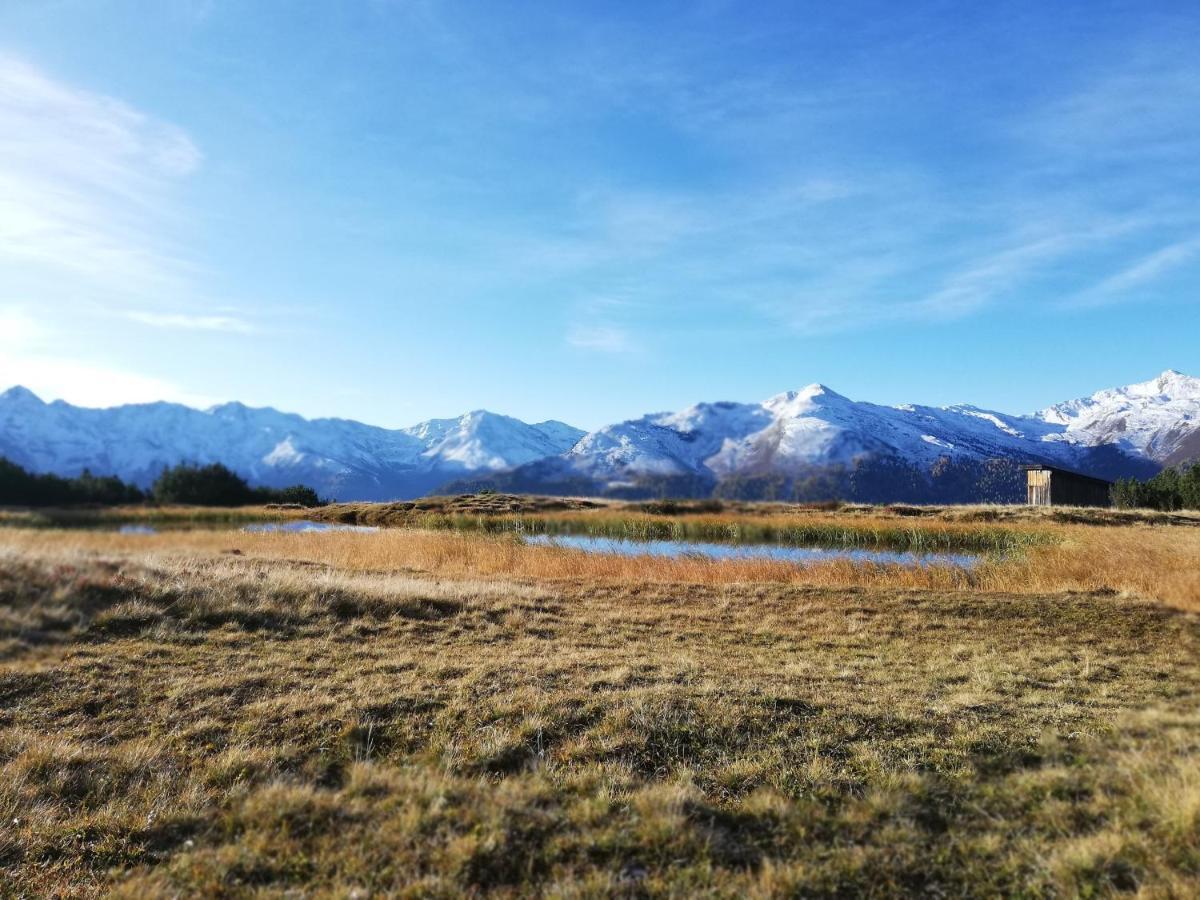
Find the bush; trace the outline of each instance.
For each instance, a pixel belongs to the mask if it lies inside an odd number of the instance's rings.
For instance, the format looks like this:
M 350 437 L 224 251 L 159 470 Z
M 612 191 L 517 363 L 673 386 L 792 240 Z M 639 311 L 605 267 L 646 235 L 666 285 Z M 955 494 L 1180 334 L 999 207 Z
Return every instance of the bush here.
M 325 505 L 328 501 L 320 498 L 315 490 L 305 485 L 295 485 L 279 489 L 259 488 L 254 490 L 260 497 L 260 502 L 286 503 L 309 507 Z
M 222 464 L 216 463 L 204 466 L 182 464 L 171 468 L 165 469 L 151 487 L 151 495 L 157 503 L 212 506 L 232 506 L 247 505 L 254 502 L 253 493 L 245 480 Z
M 156 503 L 228 507 L 265 503 L 291 503 L 306 506 L 317 506 L 325 503 L 311 487 L 296 485 L 278 489 L 251 486 L 240 476 L 222 464 L 214 463 L 204 466 L 183 464 L 164 470 L 151 488 L 151 495 Z
M 38 507 L 89 504 L 112 505 L 143 502 L 150 499 L 158 503 L 210 506 L 235 506 L 268 503 L 286 503 L 310 507 L 327 504 L 310 486 L 296 485 L 282 488 L 252 487 L 236 473 L 219 463 L 203 466 L 185 464 L 165 469 L 151 488 L 149 497 L 140 489 L 113 476 L 96 476 L 86 469 L 73 479 L 51 474 L 34 474 L 4 457 L 0 457 L 0 505 Z
M 1200 509 L 1200 461 L 1187 466 L 1165 469 L 1145 482 L 1134 479 L 1123 479 L 1115 483 L 1112 493 L 1114 502 L 1119 508 L 1146 508 L 1168 511 L 1187 509 Z
M 95 476 L 86 469 L 74 479 L 50 474 L 31 473 L 4 457 L 0 457 L 0 505 L 39 506 L 61 506 L 83 504 L 116 504 L 144 501 L 143 491 L 112 476 Z

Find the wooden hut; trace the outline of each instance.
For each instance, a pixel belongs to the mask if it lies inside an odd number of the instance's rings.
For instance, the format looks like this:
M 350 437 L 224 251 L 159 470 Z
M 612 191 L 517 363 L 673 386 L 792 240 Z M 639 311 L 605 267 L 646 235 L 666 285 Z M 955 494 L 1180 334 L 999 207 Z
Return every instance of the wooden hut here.
M 1027 503 L 1031 505 L 1052 506 L 1086 506 L 1107 507 L 1112 505 L 1111 491 L 1112 482 L 1063 469 L 1040 464 L 1024 465 L 1027 476 Z

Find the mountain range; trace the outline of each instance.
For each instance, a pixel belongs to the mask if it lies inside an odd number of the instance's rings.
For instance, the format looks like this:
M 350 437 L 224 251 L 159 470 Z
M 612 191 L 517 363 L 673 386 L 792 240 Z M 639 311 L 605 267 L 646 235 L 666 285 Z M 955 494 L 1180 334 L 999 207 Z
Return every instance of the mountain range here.
M 1010 415 L 971 406 L 887 406 L 852 400 L 818 383 L 777 395 L 761 403 L 703 402 L 677 412 L 651 414 L 589 432 L 553 420 L 534 424 L 482 410 L 401 429 L 384 429 L 342 419 L 309 419 L 271 409 L 228 403 L 202 410 L 165 402 L 95 409 L 44 401 L 23 387 L 0 393 L 0 454 L 33 471 L 75 475 L 85 468 L 145 486 L 168 464 L 222 462 L 253 483 L 277 487 L 301 482 L 340 500 L 405 499 L 435 491 L 479 488 L 634 497 L 671 495 L 816 500 L 832 497 L 878 501 L 1020 500 L 1019 465 L 1039 461 L 1103 477 L 1148 476 L 1162 467 L 1200 458 L 1200 380 L 1169 369 L 1151 381 L 1099 392 L 1027 415 Z
M 277 487 L 303 483 L 337 499 L 386 499 L 419 496 L 455 478 L 505 470 L 569 450 L 585 433 L 556 420 L 533 424 L 485 411 L 470 412 L 456 419 L 434 419 L 403 429 L 385 429 L 343 419 L 310 419 L 269 408 L 251 408 L 234 401 L 202 410 L 165 402 L 119 406 L 107 409 L 81 408 L 58 400 L 47 404 L 26 388 L 14 387 L 0 395 L 0 455 L 32 471 L 74 476 L 86 467 L 96 474 L 112 474 L 145 488 L 165 467 L 182 462 L 222 462 L 254 484 Z

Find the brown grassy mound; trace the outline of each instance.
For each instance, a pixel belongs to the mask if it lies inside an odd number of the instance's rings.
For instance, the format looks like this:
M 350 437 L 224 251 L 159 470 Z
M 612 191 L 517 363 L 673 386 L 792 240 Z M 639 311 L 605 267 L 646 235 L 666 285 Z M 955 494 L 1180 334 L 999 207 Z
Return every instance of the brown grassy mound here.
M 427 514 L 462 514 L 475 515 L 524 514 L 564 511 L 577 511 L 606 508 L 609 504 L 601 500 L 492 493 L 478 493 L 450 496 L 428 497 L 415 500 L 378 503 L 337 503 L 311 510 L 309 518 L 320 521 L 390 527 L 407 525 Z
M 1186 511 L 1169 513 L 1152 510 L 1127 510 L 1075 507 L 1036 507 L 1016 505 L 921 506 L 901 504 L 881 505 L 846 504 L 836 502 L 807 504 L 713 500 L 659 500 L 632 502 L 591 498 L 575 498 L 487 493 L 478 493 L 385 503 L 336 503 L 309 511 L 307 517 L 322 521 L 383 526 L 405 526 L 431 515 L 527 515 L 568 512 L 679 517 L 724 515 L 744 519 L 792 517 L 805 518 L 836 516 L 851 520 L 864 518 L 959 523 L 1120 525 L 1170 525 L 1200 527 L 1200 512 Z

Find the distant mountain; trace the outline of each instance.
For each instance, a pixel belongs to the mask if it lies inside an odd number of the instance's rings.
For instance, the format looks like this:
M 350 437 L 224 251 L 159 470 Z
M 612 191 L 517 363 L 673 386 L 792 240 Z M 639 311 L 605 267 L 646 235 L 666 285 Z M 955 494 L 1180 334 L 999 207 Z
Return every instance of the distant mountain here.
M 27 389 L 15 387 L 0 395 L 0 454 L 31 470 L 73 476 L 85 468 L 146 486 L 166 467 L 183 461 L 224 463 L 257 485 L 282 486 L 303 482 L 323 495 L 344 499 L 387 499 L 419 496 L 452 479 L 505 470 L 568 450 L 585 432 L 553 420 L 531 425 L 509 417 L 478 410 L 454 419 L 431 420 L 407 429 L 389 430 L 342 419 L 306 419 L 300 416 L 231 402 L 202 411 L 171 403 L 137 404 L 104 409 L 79 408 L 61 401 L 45 403 Z
M 1055 405 L 1038 413 L 1037 418 L 1065 429 L 1055 439 L 1094 445 L 1112 443 L 1166 465 L 1172 465 L 1200 457 L 1200 378 L 1190 377 L 1173 370 L 1167 370 L 1155 379 L 1125 387 L 1099 391 L 1092 396 Z
M 822 499 L 833 496 L 871 501 L 892 500 L 960 502 L 977 499 L 1012 501 L 1024 496 L 1019 464 L 1044 462 L 1107 478 L 1151 475 L 1162 466 L 1200 455 L 1200 380 L 1169 370 L 1155 380 L 1065 403 L 1032 415 L 1014 416 L 966 405 L 941 408 L 907 405 L 892 407 L 851 400 L 818 383 L 773 397 L 760 404 L 702 403 L 678 412 L 654 414 L 609 426 L 589 434 L 558 458 L 537 461 L 493 477 L 487 484 L 502 488 L 632 496 L 721 494 L 747 498 Z
M 85 467 L 146 486 L 164 466 L 183 461 L 222 461 L 254 483 L 275 486 L 304 483 L 340 500 L 408 498 L 433 491 L 488 487 L 537 492 L 625 496 L 723 496 L 806 500 L 833 497 L 877 501 L 1012 501 L 1024 497 L 1019 465 L 1039 461 L 1109 478 L 1151 475 L 1161 467 L 1200 457 L 1200 380 L 1169 370 L 1156 379 L 1062 403 L 1035 414 L 1015 416 L 973 407 L 884 406 L 850 399 L 818 383 L 757 403 L 701 403 L 678 412 L 652 414 L 587 433 L 557 421 L 531 424 L 483 410 L 391 431 L 341 419 L 315 419 L 231 403 L 200 411 L 168 402 L 87 410 L 58 401 L 47 404 L 19 386 L 0 395 L 0 453 L 31 470 L 73 475 Z

